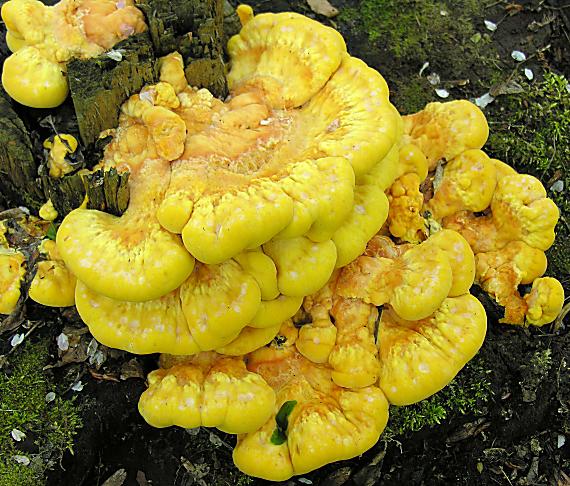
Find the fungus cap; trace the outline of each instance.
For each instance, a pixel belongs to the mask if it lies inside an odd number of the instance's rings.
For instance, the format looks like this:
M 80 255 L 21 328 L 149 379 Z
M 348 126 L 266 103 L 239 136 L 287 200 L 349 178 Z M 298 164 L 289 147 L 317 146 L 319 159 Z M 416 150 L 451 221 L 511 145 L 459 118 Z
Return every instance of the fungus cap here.
M 210 265 L 198 264 L 195 270 L 181 287 L 180 292 L 183 311 L 193 336 L 202 350 L 208 350 L 215 349 L 228 344 L 236 338 L 245 326 L 253 320 L 259 308 L 261 300 L 261 291 L 254 277 L 245 271 L 233 259 L 219 265 Z
M 217 348 L 215 351 L 223 355 L 234 356 L 243 356 L 256 350 L 266 345 L 272 341 L 278 333 L 281 327 L 283 320 L 277 324 L 271 327 L 257 328 L 249 326 L 244 327 L 237 337 L 227 345 Z
M 302 105 L 318 92 L 339 66 L 342 59 L 346 54 L 346 46 L 342 37 L 338 32 L 306 17 L 298 14 L 287 12 L 276 14 L 263 14 L 252 17 L 243 27 L 240 33 L 230 38 L 227 48 L 232 61 L 232 68 L 228 76 L 228 81 L 231 91 L 258 88 L 268 95 L 273 106 L 280 108 L 294 108 Z M 285 71 L 282 66 L 288 66 Z
M 459 296 L 469 292 L 470 288 L 474 282 L 476 270 L 475 257 L 468 242 L 458 232 L 446 229 L 444 229 L 431 236 L 427 241 L 431 244 L 436 246 L 444 251 L 449 259 L 452 271 L 452 284 L 448 294 L 451 297 Z
M 182 309 L 178 290 L 154 300 L 143 302 L 130 302 L 111 299 L 93 291 L 78 280 L 75 295 L 76 306 L 80 316 L 96 339 L 104 345 L 138 354 L 144 354 L 160 352 L 167 352 L 180 355 L 191 355 L 199 352 L 200 348 L 192 336 Z
M 418 146 L 427 157 L 430 169 L 434 169 L 440 159 L 451 160 L 463 152 L 470 149 L 481 149 L 487 140 L 489 132 L 487 121 L 481 110 L 474 104 L 466 100 L 457 100 L 443 103 L 429 103 L 421 112 L 403 117 L 405 134 L 408 141 Z
M 302 304 L 303 300 L 303 296 L 293 297 L 283 295 L 279 295 L 277 298 L 267 301 L 262 300 L 257 312 L 248 325 L 254 328 L 264 328 L 273 327 L 282 323 L 293 316 L 298 311 Z
M 57 250 L 55 242 L 51 240 L 44 240 L 40 245 L 40 251 L 46 254 L 47 260 L 38 262 L 36 273 L 31 283 L 29 291 L 29 297 L 36 302 L 46 306 L 55 307 L 67 307 L 75 305 L 75 298 L 76 278 L 66 267 Z
M 287 296 L 296 297 L 308 295 L 315 292 L 325 285 L 334 270 L 337 258 L 336 247 L 331 240 L 320 243 L 316 243 L 304 237 L 287 239 L 273 240 L 263 246 L 264 252 L 272 258 L 278 270 L 278 284 L 280 292 Z
M 188 278 L 194 267 L 194 259 L 184 248 L 179 237 L 163 229 L 155 219 L 156 201 L 167 182 L 168 165 L 162 160 L 147 160 L 139 170 L 145 177 L 131 185 L 131 196 L 128 210 L 120 217 L 94 210 L 76 209 L 65 217 L 57 233 L 57 247 L 66 265 L 80 281 L 96 292 L 112 299 L 140 302 L 158 298 L 176 289 Z
M 9 0 L 2 5 L 2 17 L 8 29 L 6 39 L 10 48 L 14 53 L 5 60 L 2 76 L 2 83 L 7 93 L 19 103 L 36 108 L 53 108 L 60 105 L 67 97 L 66 63 L 73 58 L 90 58 L 98 55 L 132 34 L 141 32 L 146 29 L 142 12 L 135 7 L 133 0 L 124 0 L 121 8 L 115 0 L 62 0 L 53 6 L 47 6 L 36 0 Z
M 528 306 L 526 317 L 527 322 L 532 325 L 541 326 L 553 322 L 558 316 L 562 310 L 564 303 L 564 290 L 561 283 L 557 280 L 551 277 L 545 277 L 534 280 L 531 291 L 524 298 Z
M 10 314 L 15 308 L 20 297 L 20 283 L 25 273 L 25 268 L 24 264 L 25 260 L 23 253 L 0 247 L 0 314 Z
M 50 176 L 56 178 L 61 177 L 73 171 L 73 168 L 66 159 L 68 155 L 73 153 L 77 150 L 78 142 L 76 138 L 69 134 L 58 134 L 53 137 L 53 141 L 49 139 L 45 140 L 43 144 L 44 148 L 49 149 L 48 162 L 49 172 Z
M 276 392 L 276 406 L 270 419 L 257 431 L 239 436 L 233 457 L 237 467 L 247 474 L 274 481 L 285 480 L 294 475 L 303 474 L 331 462 L 357 456 L 372 446 L 378 439 L 387 422 L 388 414 L 388 404 L 382 392 L 375 385 L 356 390 L 346 389 L 332 384 L 330 371 L 305 359 L 296 352 L 289 341 L 280 348 L 263 348 L 248 357 L 248 369 L 261 375 Z M 277 426 L 276 417 L 282 406 L 288 402 L 294 405 L 290 411 L 284 431 L 285 440 L 276 442 L 272 437 Z
M 499 322 L 523 325 L 528 308 L 528 305 L 519 293 L 519 285 L 532 283 L 546 271 L 547 261 L 544 252 L 531 247 L 519 240 L 508 244 L 499 251 L 476 254 L 477 268 L 477 280 L 480 286 L 504 308 L 504 316 Z
M 156 427 L 166 427 L 172 425 L 178 425 L 188 429 L 201 426 L 214 427 L 228 433 L 245 433 L 255 431 L 265 423 L 273 411 L 275 400 L 275 393 L 259 375 L 248 371 L 241 359 L 224 358 L 213 356 L 203 362 L 178 364 L 166 369 L 160 369 L 150 373 L 148 377 L 149 387 L 142 395 L 139 401 L 139 411 L 149 424 Z
M 435 189 L 434 197 L 427 202 L 427 208 L 436 219 L 440 220 L 459 211 L 466 210 L 474 212 L 484 211 L 491 203 L 495 190 L 497 178 L 496 166 L 492 161 L 483 151 L 474 149 L 463 152 L 446 164 L 444 168 L 444 174 L 440 184 Z
M 446 386 L 463 366 L 474 356 L 482 344 L 486 333 L 486 316 L 483 306 L 475 297 L 466 294 L 461 296 L 447 298 L 431 316 L 417 321 L 407 321 L 401 318 L 391 309 L 384 309 L 380 322 L 378 338 L 379 346 L 380 375 L 379 384 L 391 404 L 400 405 L 407 405 L 423 400 Z
M 68 86 L 64 66 L 43 57 L 35 47 L 27 46 L 18 50 L 4 61 L 2 76 L 2 84 L 7 93 L 15 100 L 21 104 L 35 108 L 53 108 L 58 106 L 66 99 L 68 92 Z
M 11 52 L 15 52 L 21 49 L 26 46 L 26 41 L 12 32 L 7 30 L 6 35 L 6 43 Z
M 382 257 L 361 256 L 341 271 L 338 287 L 339 295 L 349 298 L 360 298 L 365 302 L 380 305 L 390 303 L 396 312 L 403 318 L 414 320 L 425 318 L 435 311 L 448 295 L 452 285 L 453 274 L 449 259 L 445 252 L 428 241 L 413 247 L 394 260 Z
M 547 250 L 552 244 L 555 238 L 554 229 L 559 217 L 559 211 L 555 203 L 550 199 L 546 197 L 546 191 L 540 181 L 533 176 L 517 174 L 504 177 L 499 181 L 491 205 L 494 222 L 498 233 L 497 242 L 499 248 L 509 241 L 522 240 L 530 246 L 542 250 Z
M 158 298 L 141 302 L 123 301 L 109 298 L 92 290 L 82 282 L 78 282 L 76 293 L 76 305 L 82 319 L 89 327 L 93 335 L 105 345 L 141 354 L 159 352 L 182 355 L 192 355 L 202 351 L 208 351 L 228 345 L 238 337 L 240 333 L 255 317 L 259 309 L 261 301 L 260 289 L 253 276 L 243 270 L 237 262 L 230 260 L 220 265 L 198 265 L 189 278 L 175 290 Z M 259 331 L 259 335 L 270 331 Z

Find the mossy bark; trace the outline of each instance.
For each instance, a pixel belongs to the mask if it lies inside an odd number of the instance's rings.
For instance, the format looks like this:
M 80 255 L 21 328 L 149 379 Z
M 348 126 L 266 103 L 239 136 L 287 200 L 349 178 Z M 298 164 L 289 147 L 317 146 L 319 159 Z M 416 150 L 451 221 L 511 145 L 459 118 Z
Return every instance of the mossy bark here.
M 138 7 L 144 12 L 149 28 L 148 32 L 135 35 L 116 45 L 111 52 L 92 59 L 73 60 L 67 65 L 71 97 L 77 119 L 77 124 L 85 154 L 101 153 L 97 149 L 101 142 L 98 138 L 101 132 L 117 126 L 121 104 L 145 85 L 156 82 L 158 73 L 157 58 L 173 51 L 179 51 L 185 60 L 187 78 L 191 85 L 210 89 L 216 96 L 223 97 L 227 94 L 223 48 L 227 39 L 224 34 L 224 20 L 227 25 L 235 22 L 235 14 L 224 8 L 224 0 L 137 0 Z M 87 193 L 88 207 L 120 215 L 127 208 L 129 197 L 127 173 L 119 174 L 115 171 L 99 172 L 82 176 L 77 173 L 81 168 L 91 168 L 99 159 L 94 160 L 92 156 L 76 166 L 76 172 L 59 179 L 50 178 L 44 159 L 45 155 L 36 143 L 36 150 L 23 122 L 13 110 L 7 97 L 3 93 L 0 97 L 0 206 L 24 205 L 37 212 L 49 197 L 61 217 L 81 204 Z
M 43 152 L 35 153 L 31 138 L 23 122 L 13 109 L 5 93 L 0 89 L 0 206 L 7 208 L 13 206 L 26 206 L 35 213 L 50 198 L 58 213 L 63 216 L 82 204 L 86 193 L 89 197 L 88 207 L 105 211 L 115 214 L 120 214 L 127 208 L 129 198 L 128 183 L 128 174 L 119 174 L 114 170 L 103 173 L 99 171 L 83 177 L 76 173 L 60 178 L 49 177 L 49 170 L 43 159 Z
M 128 185 L 129 172 L 119 173 L 113 168 L 108 171 L 99 170 L 88 175 L 84 179 L 86 184 L 88 200 L 87 208 L 91 209 L 95 209 L 103 211 L 119 216 L 125 211 L 128 206 L 130 193 Z
M 10 204 L 36 207 L 42 204 L 44 195 L 41 185 L 37 183 L 37 166 L 33 153 L 31 140 L 23 122 L 12 108 L 4 90 L 0 89 L 0 205 L 6 207 Z
M 156 81 L 157 75 L 155 57 L 152 44 L 147 32 L 132 36 L 114 47 L 112 55 L 104 54 L 96 58 L 81 60 L 73 60 L 68 65 L 68 75 L 71 95 L 74 105 L 81 137 L 84 144 L 89 145 L 95 142 L 101 131 L 115 127 L 118 122 L 120 106 L 128 97 L 137 92 L 146 84 L 150 84 Z

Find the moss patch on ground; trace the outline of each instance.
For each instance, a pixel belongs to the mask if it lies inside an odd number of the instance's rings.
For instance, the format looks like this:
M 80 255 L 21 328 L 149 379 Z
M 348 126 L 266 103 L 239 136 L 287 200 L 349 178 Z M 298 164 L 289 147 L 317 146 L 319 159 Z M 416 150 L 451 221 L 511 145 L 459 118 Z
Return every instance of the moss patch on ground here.
M 26 344 L 10 357 L 10 368 L 0 373 L 0 486 L 37 486 L 45 483 L 45 471 L 60 460 L 64 452 L 73 450 L 73 438 L 81 426 L 80 415 L 73 401 L 56 396 L 52 400 L 46 399 L 47 394 L 55 390 L 43 368 L 48 363 L 48 341 L 44 340 L 34 344 Z M 15 441 L 12 435 L 13 430 L 26 434 L 20 441 Z
M 527 84 L 523 93 L 500 98 L 491 106 L 487 115 L 490 127 L 490 137 L 485 149 L 493 156 L 507 162 L 520 172 L 532 174 L 542 181 L 550 198 L 555 201 L 561 212 L 561 217 L 556 229 L 557 237 L 554 245 L 547 253 L 549 264 L 548 274 L 560 279 L 567 290 L 570 286 L 570 254 L 568 242 L 570 235 L 570 83 L 564 76 L 553 73 L 546 73 L 543 80 L 531 85 Z
M 478 357 L 468 363 L 452 382 L 441 391 L 422 401 L 413 405 L 400 407 L 396 406 L 390 406 L 390 417 L 387 427 L 382 436 L 381 440 L 390 440 L 409 433 L 418 431 L 426 427 L 435 426 L 454 416 L 470 414 L 477 417 L 482 416 L 486 413 L 486 405 L 492 394 L 489 375 L 491 371 L 486 367 L 482 358 Z
M 465 96 L 466 90 L 475 91 L 485 90 L 499 77 L 500 67 L 496 49 L 481 19 L 484 15 L 485 4 L 476 0 L 467 0 L 462 2 L 426 0 L 360 0 L 354 7 L 342 9 L 338 20 L 352 29 L 363 29 L 371 47 L 388 54 L 386 63 L 380 71 L 388 78 L 394 104 L 403 113 L 411 113 L 421 110 L 428 102 L 436 100 L 435 87 L 454 90 L 453 96 L 459 98 Z M 441 81 L 432 86 L 426 77 L 431 73 L 437 73 Z M 426 61 L 429 65 L 420 77 L 419 72 Z M 393 68 L 395 75 L 390 75 Z

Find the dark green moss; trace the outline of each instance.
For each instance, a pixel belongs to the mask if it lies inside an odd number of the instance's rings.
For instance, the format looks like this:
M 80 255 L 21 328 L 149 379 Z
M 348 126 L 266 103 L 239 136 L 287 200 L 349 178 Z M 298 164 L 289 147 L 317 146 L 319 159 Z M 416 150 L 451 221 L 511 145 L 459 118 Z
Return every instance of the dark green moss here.
M 53 388 L 44 369 L 48 359 L 48 344 L 46 340 L 35 344 L 26 344 L 10 357 L 10 370 L 0 375 L 0 486 L 37 486 L 44 483 L 44 472 L 60 459 L 65 451 L 72 451 L 74 435 L 81 426 L 81 420 L 77 409 L 73 401 L 57 397 L 48 404 L 45 397 Z M 15 429 L 26 434 L 26 450 L 21 452 L 10 434 Z M 16 455 L 25 456 L 30 460 L 29 466 L 19 464 L 13 459 Z
M 453 43 L 459 48 L 472 50 L 477 43 L 485 43 L 486 37 L 482 34 L 476 37 L 477 31 L 471 20 L 482 15 L 483 7 L 479 1 L 469 0 L 461 2 L 426 0 L 360 0 L 358 7 L 342 9 L 339 20 L 347 22 L 358 22 L 363 27 L 371 42 L 381 41 L 397 57 L 426 59 L 434 56 L 435 52 L 431 49 L 439 45 Z
M 475 0 L 467 0 L 463 2 L 427 0 L 361 0 L 355 7 L 342 9 L 339 19 L 349 29 L 365 31 L 369 45 L 368 51 L 378 53 L 369 60 L 379 57 L 381 64 L 377 66 L 388 80 L 395 106 L 404 114 L 417 111 L 431 101 L 441 101 L 435 93 L 434 87 L 428 83 L 425 76 L 430 73 L 437 73 L 440 77 L 439 88 L 444 88 L 451 92 L 451 98 L 464 98 L 469 93 L 487 91 L 495 81 L 503 79 L 496 49 L 481 19 L 487 13 L 483 4 Z M 430 65 L 420 78 L 419 71 L 426 61 Z
M 448 418 L 457 415 L 471 414 L 478 416 L 485 414 L 485 405 L 491 395 L 491 384 L 488 376 L 490 372 L 481 360 L 476 358 L 465 367 L 447 387 L 425 400 L 413 405 L 401 407 L 390 406 L 390 417 L 387 428 L 382 436 L 383 440 L 390 440 L 411 432 L 415 432 L 425 427 L 433 426 L 441 423 Z
M 411 114 L 422 110 L 427 103 L 434 101 L 433 91 L 433 87 L 429 84 L 425 78 L 416 77 L 409 80 L 410 81 L 400 86 L 396 96 L 399 110 L 402 114 Z

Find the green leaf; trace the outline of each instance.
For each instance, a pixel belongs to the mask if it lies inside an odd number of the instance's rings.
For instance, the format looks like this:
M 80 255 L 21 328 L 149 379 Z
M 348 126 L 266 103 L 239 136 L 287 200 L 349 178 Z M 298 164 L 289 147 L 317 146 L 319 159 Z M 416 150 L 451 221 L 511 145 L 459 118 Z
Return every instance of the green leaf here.
M 276 427 L 271 436 L 270 441 L 273 445 L 280 445 L 284 443 L 287 439 L 288 418 L 294 408 L 297 404 L 297 400 L 285 401 L 276 415 Z
M 282 431 L 286 431 L 288 427 L 288 418 L 294 408 L 297 404 L 297 400 L 285 401 L 276 415 L 276 421 L 278 428 L 282 430 Z
M 47 231 L 46 236 L 48 238 L 51 240 L 55 240 L 56 238 L 57 230 L 57 226 L 53 223 L 51 223 Z
M 287 439 L 286 435 L 278 428 L 276 428 L 273 432 L 270 441 L 273 445 L 280 445 L 284 443 Z

